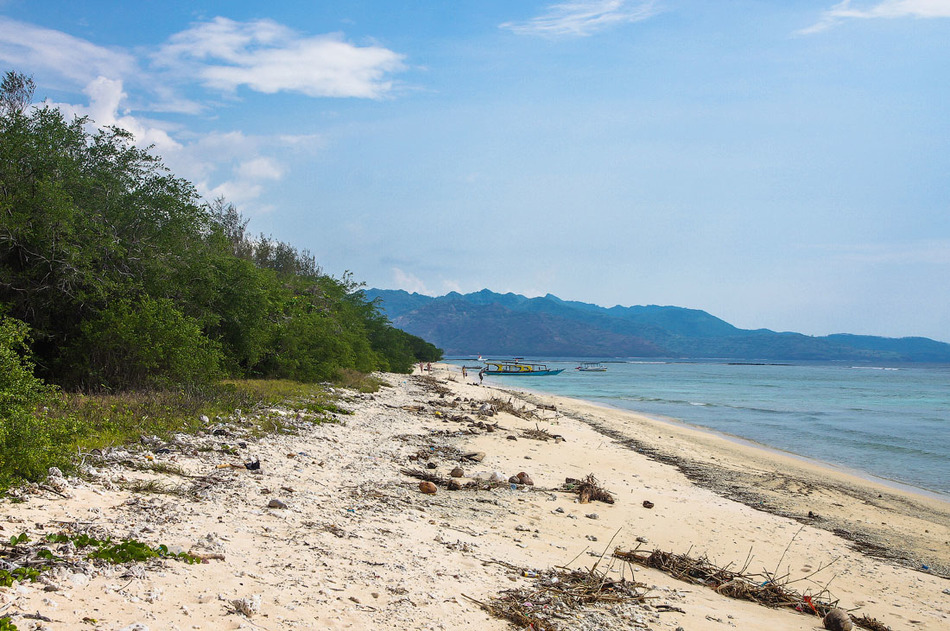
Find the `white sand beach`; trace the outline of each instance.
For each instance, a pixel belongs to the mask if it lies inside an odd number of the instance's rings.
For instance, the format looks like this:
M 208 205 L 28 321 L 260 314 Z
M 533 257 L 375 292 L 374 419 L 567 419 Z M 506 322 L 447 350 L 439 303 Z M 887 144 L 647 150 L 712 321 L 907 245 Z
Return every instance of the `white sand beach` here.
M 560 623 L 564 629 L 809 630 L 823 627 L 819 617 L 734 599 L 659 571 L 611 560 L 613 549 L 659 550 L 705 558 L 719 566 L 769 573 L 800 593 L 822 594 L 858 616 L 867 615 L 894 629 L 936 630 L 950 628 L 950 505 L 940 500 L 893 489 L 826 468 L 688 428 L 582 402 L 467 384 L 453 366 L 437 365 L 431 379 L 401 375 L 383 375 L 392 386 L 372 395 L 342 392 L 341 406 L 354 411 L 335 424 L 312 425 L 296 410 L 269 410 L 297 428 L 295 432 L 256 438 L 241 434 L 240 422 L 221 426 L 225 434 L 172 440 L 166 449 L 144 449 L 95 463 L 85 476 L 24 492 L 21 504 L 3 499 L 0 526 L 4 539 L 24 533 L 37 542 L 47 533 L 88 531 L 117 540 L 128 537 L 205 557 L 199 565 L 168 559 L 128 565 L 95 565 L 74 553 L 75 562 L 36 581 L 0 588 L 0 612 L 22 629 L 491 629 L 514 628 L 480 607 L 505 590 L 531 586 L 533 573 L 561 566 L 603 569 L 609 577 L 640 582 L 647 599 L 631 606 L 599 602 Z M 490 490 L 440 488 L 430 496 L 404 470 L 427 471 L 448 478 L 453 467 L 465 469 L 459 483 L 526 472 L 533 486 L 505 484 Z M 561 490 L 566 478 L 582 479 L 592 473 L 616 502 L 579 503 L 577 494 Z M 490 398 L 537 412 L 525 419 L 506 413 L 479 417 L 478 409 Z M 144 464 L 167 463 L 189 474 L 146 472 L 119 463 L 123 459 Z M 156 480 L 148 493 L 123 490 L 134 479 Z M 524 433 L 531 430 L 560 438 L 536 441 Z M 458 459 L 465 452 L 484 452 L 480 462 Z M 232 455 L 214 446 L 246 444 Z M 242 466 L 259 457 L 258 472 Z

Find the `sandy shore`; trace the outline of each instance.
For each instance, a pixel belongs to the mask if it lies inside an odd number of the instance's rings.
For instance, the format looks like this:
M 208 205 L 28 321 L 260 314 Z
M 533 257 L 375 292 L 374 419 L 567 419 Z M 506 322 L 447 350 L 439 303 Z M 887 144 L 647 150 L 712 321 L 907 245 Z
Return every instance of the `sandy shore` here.
M 539 571 L 559 566 L 610 568 L 610 576 L 631 578 L 630 568 L 603 555 L 614 547 L 654 549 L 707 557 L 718 565 L 783 575 L 798 592 L 827 593 L 855 614 L 873 616 L 894 630 L 950 628 L 950 580 L 942 576 L 950 565 L 950 504 L 905 493 L 695 430 L 577 401 L 519 393 L 469 384 L 455 371 L 443 366 L 432 372 L 438 381 L 387 374 L 392 386 L 370 396 L 343 392 L 343 406 L 353 411 L 337 424 L 310 425 L 303 410 L 267 410 L 296 431 L 258 438 L 244 434 L 238 415 L 200 437 L 181 437 L 92 463 L 83 479 L 58 480 L 24 494 L 21 504 L 3 499 L 0 526 L 5 540 L 25 532 L 35 543 L 48 533 L 87 531 L 119 540 L 127 537 L 201 555 L 207 562 L 191 565 L 174 560 L 112 566 L 86 561 L 80 551 L 54 549 L 70 562 L 33 582 L 0 589 L 0 616 L 11 616 L 19 629 L 368 629 L 509 629 L 510 623 L 488 615 L 475 601 L 488 602 L 504 590 L 530 586 L 535 580 L 521 570 Z M 810 630 L 822 627 L 819 618 L 732 599 L 652 569 L 636 567 L 634 577 L 649 592 L 645 607 L 598 606 L 562 623 L 564 629 L 726 629 Z M 460 483 L 527 472 L 534 486 L 504 484 L 491 490 L 445 490 L 427 496 L 406 470 L 426 471 L 445 477 L 458 465 L 465 469 Z M 559 490 L 566 478 L 582 478 L 592 473 L 617 501 L 578 504 L 576 494 Z M 488 399 L 510 401 L 517 407 L 554 406 L 527 419 L 504 413 L 482 418 L 476 412 Z M 523 432 L 540 428 L 561 440 L 533 440 Z M 484 452 L 481 462 L 458 459 L 463 452 Z M 260 458 L 259 471 L 241 465 Z

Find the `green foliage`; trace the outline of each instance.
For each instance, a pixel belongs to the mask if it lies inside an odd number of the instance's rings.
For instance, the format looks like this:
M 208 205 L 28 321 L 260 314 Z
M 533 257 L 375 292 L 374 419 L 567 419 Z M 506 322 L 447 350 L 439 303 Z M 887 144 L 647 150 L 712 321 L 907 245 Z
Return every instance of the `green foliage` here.
M 4 569 L 0 569 L 0 586 L 11 587 L 14 582 L 22 582 L 26 581 L 35 582 L 39 577 L 40 573 L 40 569 L 31 567 L 20 567 L 9 571 Z
M 134 562 L 144 562 L 154 558 L 168 558 L 180 560 L 188 564 L 201 563 L 199 558 L 183 552 L 179 553 L 171 553 L 166 545 L 160 545 L 154 548 L 134 539 L 127 539 L 115 544 L 111 539 L 99 540 L 84 534 L 70 536 L 63 534 L 52 534 L 47 536 L 47 541 L 53 543 L 62 543 L 71 542 L 78 548 L 93 547 L 92 551 L 87 554 L 87 558 L 102 560 L 108 563 L 115 564 Z
M 83 323 L 82 330 L 83 336 L 74 351 L 83 357 L 77 362 L 89 380 L 88 386 L 105 385 L 117 389 L 148 388 L 168 388 L 180 384 L 206 384 L 219 377 L 220 353 L 218 345 L 206 338 L 195 320 L 181 313 L 170 300 L 145 297 L 135 302 L 120 300 L 108 307 L 96 318 Z
M 25 323 L 9 318 L 0 318 L 0 487 L 5 487 L 17 479 L 35 479 L 44 475 L 51 465 L 65 465 L 68 461 L 68 452 L 63 443 L 63 436 L 69 435 L 74 429 L 69 422 L 52 422 L 36 408 L 51 398 L 55 391 L 33 375 L 33 368 L 28 345 L 29 339 Z
M 8 617 L 0 618 L 0 631 L 17 631 L 16 625 Z
M 135 146 L 131 134 L 116 127 L 90 132 L 87 118 L 66 119 L 60 110 L 47 106 L 28 108 L 34 85 L 29 77 L 9 71 L 0 85 L 0 284 L 0 309 L 30 326 L 39 377 L 68 389 L 117 391 L 133 388 L 191 388 L 204 386 L 224 371 L 235 377 L 280 377 L 312 382 L 338 378 L 344 369 L 367 373 L 377 370 L 409 371 L 414 361 L 435 360 L 438 349 L 394 328 L 347 274 L 338 280 L 323 273 L 311 253 L 262 235 L 250 238 L 246 221 L 234 206 L 221 199 L 203 205 L 193 184 L 170 174 L 159 158 Z

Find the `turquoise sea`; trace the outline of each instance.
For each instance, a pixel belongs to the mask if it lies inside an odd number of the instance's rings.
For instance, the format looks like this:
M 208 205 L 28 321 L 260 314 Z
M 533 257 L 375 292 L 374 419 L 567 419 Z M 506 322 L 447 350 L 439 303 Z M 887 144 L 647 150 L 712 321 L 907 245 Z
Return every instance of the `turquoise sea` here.
M 652 417 L 673 419 L 877 478 L 933 492 L 945 499 L 950 499 L 950 365 L 859 365 L 833 362 L 811 363 L 752 364 L 709 360 L 704 361 L 606 360 L 607 372 L 576 372 L 577 360 L 563 358 L 527 360 L 542 361 L 566 371 L 554 377 L 488 377 L 485 382 L 589 400 L 598 404 L 640 412 Z M 449 360 L 455 364 L 476 365 L 474 360 Z

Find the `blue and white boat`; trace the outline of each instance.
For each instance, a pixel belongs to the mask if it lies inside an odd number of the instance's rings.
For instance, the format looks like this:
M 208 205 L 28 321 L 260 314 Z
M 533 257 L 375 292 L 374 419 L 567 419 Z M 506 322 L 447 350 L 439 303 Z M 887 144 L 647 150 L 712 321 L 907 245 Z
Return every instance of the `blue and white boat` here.
M 553 376 L 561 373 L 565 369 L 553 369 L 542 363 L 524 362 L 517 360 L 485 360 L 485 367 L 482 373 L 487 376 Z

